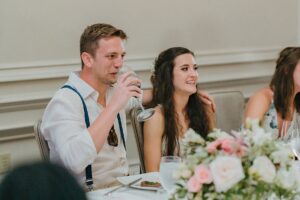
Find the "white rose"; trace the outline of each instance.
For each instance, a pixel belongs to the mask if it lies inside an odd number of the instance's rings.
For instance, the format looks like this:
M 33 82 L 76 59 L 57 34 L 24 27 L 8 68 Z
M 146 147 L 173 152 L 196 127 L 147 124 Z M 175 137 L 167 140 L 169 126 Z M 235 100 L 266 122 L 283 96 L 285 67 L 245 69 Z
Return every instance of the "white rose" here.
M 257 127 L 257 128 L 253 130 L 253 140 L 254 144 L 260 146 L 266 142 L 272 140 L 273 138 L 272 139 L 272 134 L 268 133 L 265 132 L 263 128 Z
M 269 200 L 282 200 L 282 199 L 275 195 L 277 194 L 273 193 L 266 199 Z
M 290 170 L 292 171 L 292 173 L 294 176 L 296 183 L 296 187 L 298 192 L 300 192 L 300 161 L 296 161 L 292 163 L 292 166 Z
M 191 177 L 192 173 L 192 171 L 188 169 L 187 165 L 183 163 L 180 163 L 177 169 L 175 170 L 174 170 L 173 174 L 173 178 L 176 179 L 180 179 L 181 177 L 186 178 L 187 178 Z
M 258 128 L 259 126 L 259 119 L 257 118 L 251 118 L 247 117 L 246 120 L 246 121 L 245 125 L 246 129 L 253 129 L 251 130 Z
M 286 166 L 291 160 L 292 155 L 293 156 L 292 150 L 291 152 L 290 148 L 283 148 L 277 151 L 272 152 L 270 156 L 270 157 L 273 161 L 275 163 L 279 163 L 281 167 L 282 166 Z
M 259 179 L 268 183 L 272 183 L 274 179 L 276 174 L 276 170 L 275 167 L 268 157 L 264 156 L 260 156 L 256 158 L 255 159 L 252 166 L 249 169 L 250 174 L 255 174 L 259 175 Z
M 288 189 L 293 189 L 295 187 L 296 181 L 295 177 L 292 171 L 290 169 L 289 171 L 284 168 L 280 168 L 278 172 L 277 171 L 276 180 L 276 184 L 283 187 L 283 188 Z
M 239 158 L 231 156 L 219 156 L 212 162 L 211 162 L 209 166 L 213 177 L 213 181 L 217 192 L 225 192 L 245 177 L 241 162 Z
M 200 135 L 196 133 L 193 129 L 189 128 L 185 134 L 184 135 L 183 142 L 186 143 L 192 142 L 202 144 L 206 141 L 200 136 Z
M 187 178 L 191 177 L 192 173 L 190 170 L 186 169 L 181 171 L 181 175 L 183 178 Z

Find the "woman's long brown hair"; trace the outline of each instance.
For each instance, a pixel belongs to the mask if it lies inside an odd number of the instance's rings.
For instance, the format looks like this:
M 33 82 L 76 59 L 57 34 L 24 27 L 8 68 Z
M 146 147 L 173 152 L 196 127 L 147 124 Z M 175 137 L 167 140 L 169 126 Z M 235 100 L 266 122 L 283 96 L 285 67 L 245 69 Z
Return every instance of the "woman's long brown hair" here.
M 282 119 L 286 119 L 292 112 L 290 108 L 291 103 L 294 102 L 294 105 L 298 113 L 300 112 L 300 94 L 299 92 L 293 100 L 295 90 L 294 85 L 294 80 L 293 75 L 296 67 L 300 59 L 300 47 L 287 47 L 281 51 L 279 57 L 276 62 L 276 68 L 273 76 L 269 86 L 273 90 L 274 94 L 274 104 L 277 111 L 281 114 Z
M 178 140 L 179 136 L 179 127 L 178 117 L 175 111 L 175 108 L 173 96 L 174 92 L 173 79 L 173 69 L 175 64 L 174 61 L 177 56 L 184 54 L 190 54 L 194 56 L 193 52 L 185 48 L 181 47 L 174 47 L 164 51 L 160 53 L 155 62 L 154 67 L 154 71 L 151 77 L 151 81 L 153 86 L 153 98 L 150 104 L 153 107 L 161 103 L 163 109 L 164 121 L 164 130 L 163 134 L 162 139 L 166 141 L 166 152 L 162 152 L 168 155 L 173 155 L 175 150 L 175 149 L 179 148 L 179 144 Z M 198 133 L 205 139 L 211 128 L 210 125 L 210 119 L 206 110 L 206 108 L 200 98 L 199 98 L 197 93 L 190 95 L 186 108 L 187 116 L 189 120 L 189 127 L 193 129 Z

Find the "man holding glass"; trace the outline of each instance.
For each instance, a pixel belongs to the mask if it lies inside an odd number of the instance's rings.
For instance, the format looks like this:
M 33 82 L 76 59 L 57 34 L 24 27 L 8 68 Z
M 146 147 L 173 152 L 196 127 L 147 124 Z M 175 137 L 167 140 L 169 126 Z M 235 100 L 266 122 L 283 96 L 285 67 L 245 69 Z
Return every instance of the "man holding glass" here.
M 42 134 L 48 142 L 50 150 L 50 157 L 51 161 L 61 163 L 73 172 L 82 184 L 89 187 L 100 188 L 109 187 L 116 184 L 116 177 L 123 176 L 128 174 L 128 165 L 126 157 L 125 140 L 127 134 L 126 131 L 125 107 L 131 108 L 137 104 L 137 100 L 130 97 L 139 97 L 141 94 L 141 89 L 136 85 L 140 84 L 140 80 L 128 72 L 118 77 L 118 71 L 122 67 L 124 57 L 126 53 L 124 43 L 127 38 L 125 32 L 108 24 L 94 24 L 86 28 L 81 36 L 80 43 L 80 49 L 82 68 L 80 72 L 72 72 L 67 83 L 57 92 L 48 105 L 45 111 L 42 122 Z M 149 93 L 145 90 L 143 101 L 145 102 L 149 101 Z M 91 164 L 90 170 L 85 168 Z
M 140 80 L 130 72 L 118 76 L 118 72 L 122 66 L 126 52 L 124 43 L 127 37 L 124 31 L 108 24 L 93 24 L 85 29 L 81 36 L 80 43 L 80 52 L 82 67 L 81 71 L 71 73 L 67 82 L 60 90 L 58 90 L 47 106 L 42 121 L 41 130 L 44 137 L 47 141 L 50 149 L 50 160 L 57 163 L 60 163 L 69 169 L 75 174 L 79 181 L 86 189 L 110 187 L 118 184 L 115 177 L 127 175 L 129 170 L 126 155 L 126 138 L 127 134 L 125 108 L 129 109 L 138 104 L 136 97 L 141 97 L 142 92 L 138 85 L 140 85 Z M 142 100 L 144 104 L 151 101 L 152 96 L 150 90 L 144 90 Z M 207 97 L 204 93 L 204 98 Z

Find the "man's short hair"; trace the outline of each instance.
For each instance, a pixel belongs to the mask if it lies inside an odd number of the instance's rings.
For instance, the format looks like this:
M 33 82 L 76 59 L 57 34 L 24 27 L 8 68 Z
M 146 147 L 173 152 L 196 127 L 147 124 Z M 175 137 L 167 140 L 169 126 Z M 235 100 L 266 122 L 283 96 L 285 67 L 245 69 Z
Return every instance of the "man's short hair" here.
M 119 37 L 124 40 L 128 39 L 126 34 L 123 30 L 115 28 L 115 27 L 109 24 L 99 23 L 88 26 L 81 35 L 80 42 L 80 55 L 84 52 L 86 52 L 94 56 L 95 50 L 97 49 L 98 45 L 98 41 L 103 38 L 113 37 L 114 36 Z M 82 67 L 84 66 L 82 59 L 81 61 Z

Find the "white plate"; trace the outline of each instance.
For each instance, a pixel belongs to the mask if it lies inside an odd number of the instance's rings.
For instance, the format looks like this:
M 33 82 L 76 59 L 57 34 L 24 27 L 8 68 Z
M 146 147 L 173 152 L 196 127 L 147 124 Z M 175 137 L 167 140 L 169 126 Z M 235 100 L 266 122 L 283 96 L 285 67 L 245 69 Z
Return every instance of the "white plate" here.
M 143 187 L 140 185 L 142 181 L 148 181 L 155 182 L 159 182 L 159 173 L 157 172 L 153 172 L 149 173 L 141 174 L 131 176 L 117 177 L 117 179 L 120 183 L 124 184 L 128 184 L 133 181 L 139 178 L 140 177 L 142 177 L 142 179 L 138 182 L 130 186 L 133 187 L 131 188 L 146 190 L 151 190 L 155 191 L 161 188 L 162 187 L 156 188 L 158 187 Z

